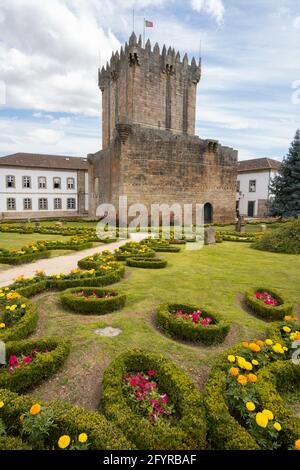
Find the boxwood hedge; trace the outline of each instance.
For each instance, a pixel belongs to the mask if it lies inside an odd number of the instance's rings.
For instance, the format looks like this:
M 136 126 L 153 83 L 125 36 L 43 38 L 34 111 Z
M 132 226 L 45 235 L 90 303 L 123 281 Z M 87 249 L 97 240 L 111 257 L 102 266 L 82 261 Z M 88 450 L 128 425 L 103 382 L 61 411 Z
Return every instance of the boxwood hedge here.
M 131 267 L 150 269 L 158 269 L 165 268 L 168 264 L 167 260 L 166 260 L 159 258 L 134 257 L 132 257 L 126 259 L 126 264 Z
M 124 276 L 125 270 L 125 266 L 121 266 L 114 270 L 106 274 L 95 272 L 94 276 L 84 277 L 74 277 L 57 279 L 52 277 L 53 278 L 48 278 L 47 283 L 48 288 L 54 288 L 59 290 L 63 290 L 74 287 L 88 287 L 92 286 L 99 287 L 104 286 L 115 283 L 121 280 Z
M 217 313 L 204 309 L 205 314 L 215 320 L 215 324 L 206 326 L 202 326 L 201 323 L 195 325 L 192 321 L 188 321 L 175 314 L 175 311 L 179 310 L 183 310 L 189 313 L 199 310 L 199 307 L 185 304 L 177 304 L 165 303 L 158 306 L 156 319 L 159 326 L 166 333 L 173 337 L 185 340 L 203 343 L 207 345 L 219 344 L 223 342 L 228 333 L 230 328 L 230 324 L 220 317 Z
M 120 430 L 99 413 L 85 410 L 62 401 L 55 401 L 46 403 L 38 402 L 43 406 L 45 406 L 53 412 L 53 416 L 56 427 L 53 427 L 49 436 L 49 448 L 57 448 L 57 441 L 61 435 L 68 435 L 72 438 L 76 438 L 80 433 L 84 433 L 88 434 L 89 450 L 130 450 L 136 447 L 124 436 Z M 20 435 L 21 429 L 20 416 L 29 410 L 34 403 L 33 398 L 29 396 L 20 395 L 5 389 L 0 389 L 0 401 L 4 401 L 4 405 L 0 411 L 0 415 L 7 429 L 8 434 L 12 433 L 16 436 Z
M 284 299 L 282 297 L 277 290 L 263 287 L 257 287 L 259 288 L 249 289 L 245 292 L 245 299 L 246 303 L 250 308 L 256 314 L 263 319 L 276 321 L 284 319 L 285 315 L 290 315 L 293 311 L 293 304 L 289 303 L 285 303 Z M 267 305 L 263 302 L 255 297 L 256 292 L 264 292 L 266 291 L 274 297 L 274 298 L 278 300 L 279 304 L 278 306 Z
M 166 358 L 158 354 L 140 350 L 132 349 L 122 354 L 115 359 L 104 373 L 103 386 L 103 406 L 106 417 L 114 423 L 125 435 L 128 439 L 132 440 L 138 449 L 167 450 L 205 449 L 206 441 L 206 422 L 200 394 L 192 382 L 183 371 Z M 172 421 L 162 419 L 153 424 L 145 417 L 135 412 L 123 391 L 123 378 L 128 372 L 147 371 L 153 369 L 161 390 L 166 393 L 174 406 L 177 417 Z
M 0 252 L 0 263 L 4 264 L 19 265 L 32 262 L 44 258 L 49 258 L 51 254 L 51 252 L 50 251 L 42 250 L 43 251 L 38 251 L 30 253 L 18 254 L 11 254 L 11 253 L 13 252 L 9 252 L 10 254 L 5 254 Z
M 0 331 L 0 341 L 6 342 L 11 341 L 22 339 L 26 337 L 34 331 L 36 327 L 38 319 L 37 309 L 35 305 L 30 302 L 25 298 L 20 298 L 27 306 L 26 312 L 15 324 Z M 1 317 L 1 309 L 0 311 L 0 319 Z
M 120 309 L 124 307 L 126 299 L 126 294 L 124 293 L 116 292 L 115 290 L 106 288 L 90 287 L 89 288 L 77 287 L 62 292 L 60 296 L 62 304 L 75 312 L 87 314 L 95 314 L 100 315 Z M 93 293 L 100 295 L 111 294 L 112 296 L 108 298 L 98 298 L 81 296 L 77 295 L 83 291 L 90 296 Z
M 21 355 L 27 356 L 33 349 L 38 348 L 39 352 L 35 356 L 32 362 L 14 369 L 13 372 L 9 372 L 7 366 L 0 368 L 0 388 L 6 388 L 12 391 L 19 392 L 24 392 L 30 389 L 57 372 L 63 365 L 70 351 L 70 342 L 57 338 L 43 338 L 45 339 L 16 341 L 6 343 L 6 355 L 8 360 L 10 356 L 16 355 L 17 357 Z M 46 349 L 50 352 L 43 353 Z

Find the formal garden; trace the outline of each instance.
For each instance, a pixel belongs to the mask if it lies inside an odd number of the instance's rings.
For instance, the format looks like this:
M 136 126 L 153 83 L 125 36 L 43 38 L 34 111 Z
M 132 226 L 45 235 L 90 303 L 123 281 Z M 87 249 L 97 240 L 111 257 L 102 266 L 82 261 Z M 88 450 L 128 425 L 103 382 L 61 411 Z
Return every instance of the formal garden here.
M 242 235 L 233 231 L 233 227 L 217 227 L 217 243 L 198 250 L 185 249 L 194 241 L 145 238 L 139 242 L 128 241 L 113 252 L 106 250 L 82 258 L 71 272 L 47 275 L 41 270 L 29 279 L 22 275 L 23 266 L 19 266 L 20 273 L 13 283 L 0 289 L 0 340 L 5 343 L 7 362 L 0 367 L 0 449 L 47 449 L 88 450 L 99 449 L 198 450 L 300 450 L 300 366 L 298 362 L 297 342 L 300 338 L 299 254 L 300 250 L 299 222 L 273 223 L 264 234 L 256 224 L 249 224 Z M 71 250 L 83 250 L 96 242 L 95 223 L 70 222 L 59 225 L 55 221 L 39 224 L 0 224 L 0 235 L 16 236 L 19 244 L 0 250 L 6 264 L 25 264 L 64 246 Z M 115 239 L 108 234 L 101 242 L 108 244 Z M 20 242 L 23 236 L 32 237 L 27 245 Z

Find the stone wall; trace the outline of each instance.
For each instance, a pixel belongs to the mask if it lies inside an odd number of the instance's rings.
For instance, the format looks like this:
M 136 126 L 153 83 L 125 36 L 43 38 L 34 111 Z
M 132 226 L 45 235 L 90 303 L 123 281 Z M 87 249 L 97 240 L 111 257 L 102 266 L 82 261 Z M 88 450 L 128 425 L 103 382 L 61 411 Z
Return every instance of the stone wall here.
M 234 220 L 236 203 L 236 175 L 237 152 L 230 148 L 220 146 L 217 142 L 202 140 L 197 136 L 176 135 L 171 132 L 146 128 L 136 125 L 127 127 L 127 136 L 122 135 L 123 143 L 118 135 L 111 144 L 109 148 L 96 154 L 92 158 L 94 172 L 99 178 L 99 188 L 97 203 L 108 202 L 118 205 L 118 196 L 127 195 L 129 204 L 144 203 L 149 209 L 151 204 L 201 204 L 210 203 L 213 207 L 213 222 L 230 222 Z

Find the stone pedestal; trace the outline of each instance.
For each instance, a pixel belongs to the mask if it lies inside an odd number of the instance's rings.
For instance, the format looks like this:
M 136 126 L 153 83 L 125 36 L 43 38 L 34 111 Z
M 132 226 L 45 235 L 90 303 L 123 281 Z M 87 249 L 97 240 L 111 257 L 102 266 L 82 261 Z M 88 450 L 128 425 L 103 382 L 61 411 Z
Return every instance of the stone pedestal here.
M 209 228 L 205 228 L 204 235 L 204 241 L 205 245 L 211 245 L 216 243 L 215 229 L 212 227 L 207 227 Z

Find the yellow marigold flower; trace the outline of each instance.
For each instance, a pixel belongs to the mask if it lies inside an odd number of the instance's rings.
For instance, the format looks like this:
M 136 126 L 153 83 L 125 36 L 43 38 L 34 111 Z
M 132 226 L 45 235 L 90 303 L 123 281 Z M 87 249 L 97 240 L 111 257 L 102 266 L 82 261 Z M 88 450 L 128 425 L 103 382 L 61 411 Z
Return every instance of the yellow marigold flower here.
M 284 332 L 289 333 L 291 332 L 291 328 L 290 328 L 286 326 L 284 326 L 283 329 Z
M 88 437 L 86 433 L 81 433 L 78 437 L 78 441 L 81 443 L 86 443 L 88 439 Z
M 30 409 L 30 413 L 33 417 L 34 416 L 40 413 L 41 411 L 41 407 L 38 403 L 33 405 L 32 406 Z
M 283 429 L 282 428 L 280 424 L 281 423 L 275 422 L 273 427 L 275 427 L 273 428 L 279 432 Z
M 235 361 L 235 356 L 231 355 L 229 355 L 228 358 L 227 358 L 230 363 L 236 362 Z
M 288 315 L 284 317 L 284 320 L 287 321 L 291 321 L 292 317 Z
M 258 366 L 259 364 L 260 363 L 256 360 L 254 359 L 253 358 L 252 363 L 254 366 Z
M 261 413 L 257 413 L 256 418 L 256 422 L 259 427 L 266 428 L 268 426 L 268 422 L 269 422 L 268 418 L 265 414 Z
M 248 380 L 246 376 L 242 375 L 239 375 L 238 378 L 238 383 L 243 386 L 246 385 Z
M 17 306 L 17 304 L 16 306 L 15 304 L 11 306 L 10 309 L 12 311 L 16 310 Z
M 249 345 L 248 342 L 242 342 L 242 347 L 247 348 L 248 348 Z
M 235 377 L 238 376 L 239 372 L 239 369 L 234 367 L 232 367 L 229 372 L 230 372 L 231 375 Z
M 4 324 L 6 323 L 0 323 L 0 329 L 4 329 L 6 325 Z
M 272 349 L 273 349 L 273 351 L 279 354 L 284 354 L 284 351 L 282 346 L 278 343 L 274 345 Z
M 62 277 L 60 275 L 56 275 L 56 278 L 59 279 Z
M 64 435 L 60 437 L 58 441 L 58 445 L 60 449 L 66 449 L 70 444 L 71 440 L 69 436 L 68 435 Z
M 4 407 L 4 402 L 2 401 L 0 401 L 0 409 Z
M 256 383 L 257 381 L 257 376 L 254 374 L 250 374 L 249 373 L 248 378 L 251 383 Z
M 246 405 L 247 410 L 251 412 L 255 410 L 256 408 L 255 404 L 252 402 L 247 402 Z
M 245 367 L 246 360 L 242 357 L 238 357 L 238 363 L 239 367 L 244 369 Z
M 300 450 L 300 439 L 299 439 L 295 441 L 295 448 L 296 450 Z
M 261 349 L 259 345 L 255 343 L 250 343 L 249 345 L 249 349 L 254 352 L 260 352 Z
M 0 294 L 0 298 L 3 298 L 5 294 L 2 292 Z
M 253 366 L 250 362 L 246 361 L 245 362 L 244 368 L 248 371 L 251 371 L 253 368 Z
M 273 414 L 270 410 L 264 409 L 262 413 L 269 419 L 267 420 L 272 420 L 274 419 L 274 415 Z
M 273 341 L 270 339 L 268 339 L 265 341 L 266 345 L 270 346 L 273 345 Z
M 22 415 L 24 414 L 20 415 L 19 419 L 22 424 L 24 420 L 24 415 Z
M 283 349 L 286 353 L 288 350 L 288 348 L 287 347 L 283 347 Z
M 28 306 L 26 304 L 22 304 L 21 307 L 22 308 L 24 309 Z

